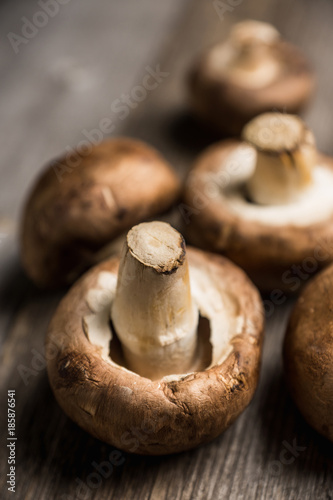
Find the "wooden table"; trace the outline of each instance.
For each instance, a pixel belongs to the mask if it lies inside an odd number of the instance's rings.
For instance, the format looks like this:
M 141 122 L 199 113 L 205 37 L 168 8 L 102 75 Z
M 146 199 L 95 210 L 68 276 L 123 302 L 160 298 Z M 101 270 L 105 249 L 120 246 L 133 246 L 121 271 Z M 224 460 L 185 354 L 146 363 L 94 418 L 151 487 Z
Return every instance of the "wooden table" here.
M 228 3 L 233 6 L 220 20 L 213 1 L 155 2 L 151 0 L 113 2 L 73 0 L 59 7 L 59 12 L 27 42 L 20 44 L 18 54 L 14 53 L 7 36 L 9 32 L 22 33 L 22 15 L 31 20 L 39 8 L 37 4 L 20 1 L 2 4 L 0 14 L 3 39 L 0 50 L 1 66 L 1 111 L 0 138 L 1 150 L 0 245 L 1 413 L 1 498 L 37 499 L 118 499 L 122 500 L 261 499 L 329 500 L 333 498 L 333 447 L 304 423 L 288 394 L 282 373 L 281 348 L 284 331 L 292 303 L 288 301 L 272 310 L 266 301 L 268 316 L 262 371 L 259 387 L 253 402 L 232 427 L 212 443 L 186 453 L 163 457 L 144 457 L 122 454 L 121 464 L 108 471 L 106 478 L 96 478 L 94 465 L 109 459 L 112 448 L 90 437 L 67 418 L 56 404 L 48 383 L 43 356 L 43 341 L 48 322 L 64 292 L 48 293 L 39 291 L 28 281 L 20 267 L 17 246 L 17 232 L 19 211 L 28 187 L 44 162 L 84 138 L 84 129 L 92 131 L 103 117 L 111 117 L 110 104 L 143 80 L 147 66 L 160 68 L 169 74 L 123 121 L 117 120 L 114 134 L 126 134 L 147 140 L 162 151 L 183 176 L 193 158 L 212 139 L 189 118 L 184 77 L 193 57 L 203 48 L 225 36 L 231 24 L 240 19 L 249 17 L 273 22 L 283 35 L 299 45 L 308 53 L 318 73 L 318 93 L 305 118 L 314 130 L 321 150 L 333 155 L 332 71 L 331 56 L 333 41 L 333 3 L 323 0 L 246 0 Z M 8 470 L 6 441 L 7 433 L 6 403 L 8 389 L 16 390 L 16 494 L 9 493 L 5 484 Z

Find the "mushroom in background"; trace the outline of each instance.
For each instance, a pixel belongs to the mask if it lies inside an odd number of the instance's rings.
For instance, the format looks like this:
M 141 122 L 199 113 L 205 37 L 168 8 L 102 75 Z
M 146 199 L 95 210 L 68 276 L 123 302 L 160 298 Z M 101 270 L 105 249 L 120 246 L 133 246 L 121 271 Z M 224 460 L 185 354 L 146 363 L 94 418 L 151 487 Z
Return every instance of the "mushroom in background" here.
M 333 261 L 333 195 L 333 160 L 316 152 L 313 134 L 297 116 L 278 113 L 266 113 L 255 118 L 244 128 L 243 135 L 244 141 L 229 139 L 211 146 L 199 157 L 187 179 L 184 192 L 184 204 L 180 207 L 186 222 L 186 233 L 190 243 L 210 251 L 224 254 L 244 269 L 261 289 L 268 290 L 275 288 L 288 292 L 297 291 L 302 282 L 302 277 L 310 268 L 310 274 Z
M 333 279 L 333 266 L 330 266 L 316 277 L 306 288 L 300 296 L 290 319 L 284 343 L 284 359 L 285 377 L 293 398 L 307 422 L 321 434 L 333 442 L 333 337 L 332 314 Z
M 165 212 L 177 200 L 180 190 L 180 182 L 168 163 L 150 146 L 137 140 L 126 138 L 114 138 L 91 147 L 89 154 L 76 151 L 52 162 L 37 181 L 28 198 L 23 214 L 21 228 L 21 257 L 24 268 L 30 278 L 40 287 L 55 287 L 72 283 L 86 269 L 111 254 L 112 242 L 132 225 Z
M 189 449 L 215 438 L 229 426 L 251 401 L 258 382 L 263 336 L 263 310 L 259 294 L 245 274 L 225 258 L 190 248 L 186 250 L 183 237 L 168 224 L 161 222 L 142 223 L 129 231 L 121 258 L 114 257 L 94 267 L 75 284 L 61 302 L 50 324 L 46 342 L 46 355 L 51 386 L 61 407 L 79 425 L 94 436 L 125 451 L 155 455 L 178 452 Z
M 299 49 L 282 39 L 278 31 L 269 24 L 257 21 L 247 20 L 234 25 L 227 41 L 217 44 L 202 55 L 192 69 L 189 76 L 189 88 L 191 107 L 200 118 L 224 134 L 231 135 L 239 135 L 244 125 L 254 117 L 262 113 L 273 110 L 295 114 L 299 113 L 307 103 L 313 92 L 315 84 L 314 76 L 308 62 Z

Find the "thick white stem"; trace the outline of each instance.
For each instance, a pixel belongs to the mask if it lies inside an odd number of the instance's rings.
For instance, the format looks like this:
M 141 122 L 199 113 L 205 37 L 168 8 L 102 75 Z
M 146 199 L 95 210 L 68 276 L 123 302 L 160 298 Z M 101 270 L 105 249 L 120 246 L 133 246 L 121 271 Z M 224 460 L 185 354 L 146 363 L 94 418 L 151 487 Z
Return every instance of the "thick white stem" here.
M 256 203 L 266 205 L 281 205 L 296 201 L 312 183 L 312 170 L 316 161 L 316 150 L 314 138 L 312 132 L 306 128 L 301 119 L 296 116 L 277 113 L 265 113 L 252 120 L 243 130 L 243 136 L 256 150 L 257 154 L 256 167 L 253 175 L 247 183 L 247 188 L 250 198 Z
M 128 367 L 143 376 L 155 379 L 174 373 L 184 373 L 193 365 L 197 344 L 198 311 L 192 301 L 184 240 L 180 234 L 168 224 L 161 222 L 142 223 L 131 229 L 124 246 L 120 266 L 116 294 L 112 307 L 111 316 L 115 330 L 122 344 L 124 354 Z

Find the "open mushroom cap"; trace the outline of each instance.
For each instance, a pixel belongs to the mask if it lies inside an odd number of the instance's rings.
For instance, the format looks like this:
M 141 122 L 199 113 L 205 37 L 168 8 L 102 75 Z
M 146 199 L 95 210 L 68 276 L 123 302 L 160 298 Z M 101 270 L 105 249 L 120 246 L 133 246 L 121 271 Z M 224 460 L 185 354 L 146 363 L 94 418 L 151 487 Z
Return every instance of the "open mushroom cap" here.
M 180 182 L 168 163 L 152 148 L 142 142 L 127 138 L 114 138 L 90 147 L 89 151 L 77 150 L 51 162 L 37 181 L 29 196 L 23 212 L 21 235 L 21 256 L 24 268 L 31 279 L 41 287 L 54 287 L 72 282 L 86 269 L 105 256 L 105 250 L 113 240 L 136 223 L 164 212 L 176 201 L 180 190 Z
M 320 433 L 333 442 L 333 324 L 332 307 L 333 285 L 333 266 L 330 266 L 317 276 L 303 291 L 293 311 L 286 334 L 284 346 L 284 363 L 286 380 L 296 404 L 308 423 Z
M 298 48 L 283 40 L 276 29 L 270 24 L 252 20 L 247 20 L 234 25 L 227 40 L 212 47 L 203 54 L 193 66 L 189 76 L 189 86 L 192 108 L 197 115 L 223 133 L 239 135 L 244 125 L 255 116 L 273 109 L 297 114 L 306 104 L 313 92 L 314 86 L 314 78 L 313 73 L 306 59 Z
M 210 147 L 199 156 L 188 176 L 184 191 L 184 204 L 179 206 L 184 218 L 186 235 L 190 243 L 210 251 L 224 254 L 245 269 L 255 283 L 263 290 L 277 289 L 294 293 L 309 275 L 306 270 L 311 267 L 310 274 L 333 261 L 333 163 L 332 159 L 317 153 L 312 134 L 297 117 L 280 114 L 281 130 L 294 128 L 294 132 L 287 136 L 285 141 L 271 133 L 270 129 L 260 128 L 258 133 L 258 122 L 264 125 L 271 114 L 256 118 L 245 129 L 243 134 L 249 141 L 228 140 L 217 143 Z
M 231 424 L 250 402 L 258 382 L 263 335 L 263 316 L 262 305 L 258 292 L 243 272 L 225 258 L 189 248 L 184 261 L 184 246 L 180 263 L 170 272 L 159 265 L 154 268 L 145 265 L 146 251 L 136 257 L 144 261 L 143 267 L 139 268 L 139 262 L 128 249 L 133 240 L 133 232 L 127 239 L 121 259 L 114 257 L 92 268 L 72 287 L 60 304 L 52 320 L 47 334 L 46 353 L 50 383 L 60 406 L 73 420 L 92 435 L 125 451 L 156 455 L 183 451 L 215 438 Z M 157 377 L 140 375 L 132 367 L 134 354 L 154 366 L 148 352 L 159 353 L 161 348 L 165 349 L 165 358 L 170 359 L 169 372 Z M 130 332 L 140 340 L 146 336 L 149 340 L 146 344 L 131 342 L 134 349 L 129 357 L 123 347 L 128 340 L 124 331 L 120 337 L 117 330 L 127 324 L 117 321 L 124 297 L 128 300 L 127 314 L 137 313 L 137 329 Z M 193 338 L 192 321 L 183 315 L 183 305 L 190 310 L 192 306 L 199 312 L 199 320 L 195 325 L 196 351 L 189 355 L 182 342 Z M 178 297 L 179 305 L 169 302 L 168 287 L 177 287 L 176 277 L 183 286 L 184 298 Z M 143 311 L 140 285 L 147 279 L 152 280 L 152 294 L 146 290 L 149 303 Z M 155 318 L 155 333 L 149 321 L 152 304 L 159 304 L 161 318 Z M 175 350 L 183 353 L 175 373 L 172 356 Z M 166 319 L 172 336 L 167 339 L 161 333 Z M 188 325 L 188 331 L 177 336 L 179 325 Z M 151 245 L 161 227 L 154 226 Z M 128 273 L 128 265 L 139 272 L 131 277 Z M 156 245 L 164 247 L 163 238 L 158 238 Z M 157 286 L 163 287 L 164 282 L 166 288 L 157 295 Z M 147 320 L 147 337 L 142 328 Z M 189 271 L 190 283 L 183 282 Z M 128 323 L 130 330 L 134 323 L 129 319 Z M 186 297 L 190 290 L 191 301 Z M 145 369 L 141 363 L 139 370 Z M 171 309 L 175 318 L 170 316 Z

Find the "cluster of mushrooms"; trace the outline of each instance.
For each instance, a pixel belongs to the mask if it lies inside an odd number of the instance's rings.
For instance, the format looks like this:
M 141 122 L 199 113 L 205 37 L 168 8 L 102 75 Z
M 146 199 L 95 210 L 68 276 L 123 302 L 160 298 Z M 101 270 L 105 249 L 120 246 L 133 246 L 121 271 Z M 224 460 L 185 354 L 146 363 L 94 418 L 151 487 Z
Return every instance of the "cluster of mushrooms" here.
M 69 172 L 70 157 L 64 156 L 50 163 L 37 181 L 28 198 L 22 219 L 21 238 L 22 263 L 29 277 L 41 288 L 73 285 L 62 300 L 50 324 L 46 340 L 49 380 L 59 405 L 79 425 L 94 436 L 125 451 L 146 454 L 163 454 L 184 451 L 214 438 L 230 426 L 251 401 L 258 382 L 263 340 L 263 303 L 254 282 L 263 292 L 276 288 L 288 292 L 292 271 L 309 259 L 316 259 L 317 269 L 333 262 L 333 244 L 318 250 L 318 242 L 333 239 L 333 160 L 317 152 L 314 135 L 297 115 L 314 90 L 314 77 L 307 61 L 298 49 L 283 40 L 273 26 L 255 21 L 244 21 L 233 28 L 228 40 L 207 51 L 193 67 L 188 83 L 194 111 L 206 122 L 233 137 L 214 144 L 199 156 L 183 184 L 166 160 L 149 145 L 130 138 L 113 138 L 94 146 L 88 155 L 79 155 L 80 164 Z M 301 294 L 290 321 L 284 345 L 285 368 L 294 400 L 310 424 L 333 442 L 333 323 L 331 297 L 333 290 L 333 266 L 326 267 Z M 181 230 L 191 246 L 187 246 L 181 233 L 165 221 L 175 206 L 183 216 Z M 123 244 L 120 256 L 115 250 L 119 236 Z M 54 172 L 55 165 L 62 169 L 61 180 Z

